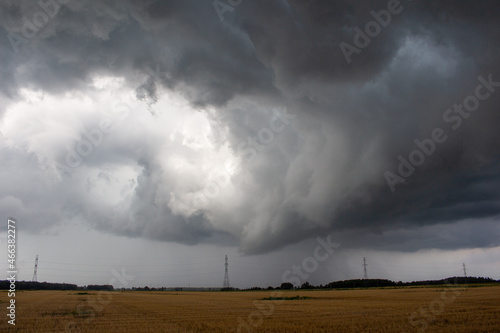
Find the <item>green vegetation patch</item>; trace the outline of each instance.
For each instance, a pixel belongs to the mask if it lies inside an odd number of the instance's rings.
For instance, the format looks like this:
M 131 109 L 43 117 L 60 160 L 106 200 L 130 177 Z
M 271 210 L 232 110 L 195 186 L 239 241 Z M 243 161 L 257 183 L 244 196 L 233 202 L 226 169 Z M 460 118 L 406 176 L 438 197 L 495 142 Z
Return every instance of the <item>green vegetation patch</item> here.
M 77 310 L 76 308 L 70 313 L 76 318 L 86 318 L 95 316 L 95 314 L 93 310 L 89 308 L 87 309 L 78 308 Z
M 73 311 L 70 309 L 56 309 L 58 310 L 48 311 L 41 313 L 41 316 L 48 316 L 52 317 L 61 316 L 66 316 L 71 315 Z
M 298 296 L 288 297 L 274 297 L 262 298 L 262 300 L 301 300 L 310 299 L 314 299 L 314 297 L 305 296 L 301 296 L 297 295 Z

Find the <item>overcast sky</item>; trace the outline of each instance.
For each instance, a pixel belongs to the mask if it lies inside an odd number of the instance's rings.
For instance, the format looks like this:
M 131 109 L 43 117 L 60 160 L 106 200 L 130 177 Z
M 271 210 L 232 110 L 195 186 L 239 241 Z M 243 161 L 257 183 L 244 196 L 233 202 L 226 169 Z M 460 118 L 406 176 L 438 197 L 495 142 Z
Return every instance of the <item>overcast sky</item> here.
M 31 280 L 35 256 L 39 255 L 38 280 L 83 284 L 106 283 L 121 286 L 222 286 L 225 254 L 229 256 L 230 283 L 237 287 L 279 285 L 294 264 L 310 272 L 305 277 L 296 272 L 287 276 L 316 284 L 363 277 L 362 259 L 367 257 L 369 277 L 408 281 L 463 275 L 462 263 L 466 263 L 467 274 L 500 279 L 500 43 L 500 7 L 497 1 L 402 1 L 238 0 L 225 1 L 197 0 L 56 0 L 36 1 L 0 0 L 0 198 L 1 238 L 4 245 L 8 216 L 17 220 L 19 279 Z M 321 248 L 327 258 L 319 261 L 316 247 L 325 242 L 336 243 L 335 251 Z M 124 269 L 131 276 L 126 285 L 113 277 Z M 6 253 L 0 263 L 0 269 L 6 272 Z

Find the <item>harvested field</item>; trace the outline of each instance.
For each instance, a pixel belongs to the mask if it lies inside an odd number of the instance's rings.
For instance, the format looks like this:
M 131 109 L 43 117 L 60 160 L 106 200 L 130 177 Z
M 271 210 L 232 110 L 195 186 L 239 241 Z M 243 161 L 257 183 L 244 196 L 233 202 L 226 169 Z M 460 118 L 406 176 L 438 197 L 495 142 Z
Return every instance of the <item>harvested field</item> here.
M 138 292 L 130 291 L 98 292 L 58 291 L 22 291 L 16 293 L 16 326 L 8 325 L 6 315 L 0 324 L 0 332 L 399 332 L 500 332 L 500 286 L 473 287 L 442 287 L 350 290 L 299 291 L 197 292 Z M 0 303 L 4 310 L 8 300 L 7 292 L 0 292 Z

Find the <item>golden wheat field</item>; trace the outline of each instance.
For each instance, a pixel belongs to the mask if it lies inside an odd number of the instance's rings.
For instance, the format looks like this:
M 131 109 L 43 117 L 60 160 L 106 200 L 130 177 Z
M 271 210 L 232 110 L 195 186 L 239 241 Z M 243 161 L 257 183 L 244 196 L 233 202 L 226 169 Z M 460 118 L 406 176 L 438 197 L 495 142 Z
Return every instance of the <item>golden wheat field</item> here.
M 9 325 L 5 313 L 0 326 L 0 332 L 399 332 L 500 332 L 500 286 L 474 287 L 441 287 L 383 289 L 311 291 L 300 291 L 202 292 L 148 292 L 126 291 L 101 292 L 67 291 L 22 291 L 16 293 L 16 326 Z M 0 301 L 4 314 L 8 304 L 8 294 L 2 290 Z

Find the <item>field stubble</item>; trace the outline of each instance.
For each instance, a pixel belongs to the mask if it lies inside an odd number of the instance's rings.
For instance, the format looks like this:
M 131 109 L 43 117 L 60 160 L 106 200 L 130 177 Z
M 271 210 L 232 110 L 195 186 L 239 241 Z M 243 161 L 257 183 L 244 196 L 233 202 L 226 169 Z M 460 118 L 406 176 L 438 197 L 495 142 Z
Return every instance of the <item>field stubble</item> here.
M 80 293 L 76 291 L 22 291 L 16 293 L 16 326 L 8 325 L 6 315 L 0 324 L 0 332 L 208 332 L 414 332 L 500 332 L 500 287 L 496 286 L 471 288 L 443 286 L 442 287 L 350 290 L 308 291 L 201 292 L 146 292 L 118 291 L 100 295 L 99 292 Z M 0 292 L 0 304 L 6 314 L 7 292 Z M 446 299 L 440 303 L 442 296 L 447 290 Z

